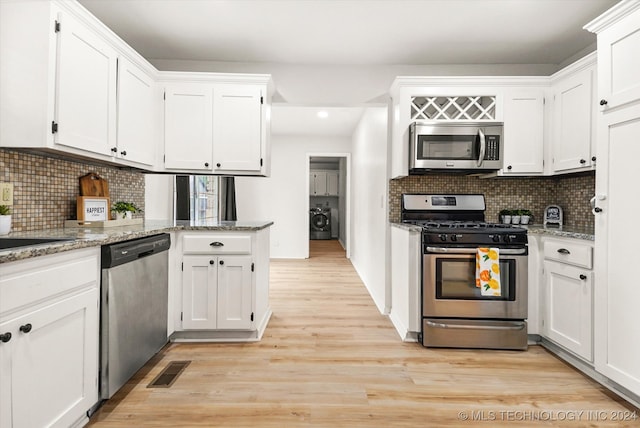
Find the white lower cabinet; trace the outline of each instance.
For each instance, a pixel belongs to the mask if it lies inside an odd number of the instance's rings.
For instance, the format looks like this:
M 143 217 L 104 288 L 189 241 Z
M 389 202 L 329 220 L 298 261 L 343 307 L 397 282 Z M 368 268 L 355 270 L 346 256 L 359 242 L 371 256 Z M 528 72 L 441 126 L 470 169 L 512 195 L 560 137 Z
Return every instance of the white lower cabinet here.
M 37 427 L 66 427 L 86 423 L 86 413 L 98 400 L 98 293 L 99 249 L 90 249 L 8 263 L 0 267 L 0 294 L 2 298 L 0 305 L 0 416 L 0 426 L 4 428 Z
M 183 260 L 183 292 L 182 325 L 183 329 L 250 329 L 252 325 L 252 262 L 250 256 L 226 256 L 220 257 L 197 255 L 193 256 L 185 256 Z
M 172 336 L 173 341 L 192 340 L 256 340 L 260 338 L 271 315 L 269 304 L 269 229 L 265 228 L 257 231 L 186 231 L 179 234 L 177 240 L 179 253 L 181 253 L 179 289 L 174 292 L 176 299 L 173 303 L 176 329 Z
M 543 238 L 544 266 L 544 282 L 542 288 L 541 335 L 551 341 L 586 361 L 592 364 L 593 360 L 593 290 L 594 286 L 592 266 L 593 261 L 593 246 L 592 242 L 566 238 L 554 238 Z

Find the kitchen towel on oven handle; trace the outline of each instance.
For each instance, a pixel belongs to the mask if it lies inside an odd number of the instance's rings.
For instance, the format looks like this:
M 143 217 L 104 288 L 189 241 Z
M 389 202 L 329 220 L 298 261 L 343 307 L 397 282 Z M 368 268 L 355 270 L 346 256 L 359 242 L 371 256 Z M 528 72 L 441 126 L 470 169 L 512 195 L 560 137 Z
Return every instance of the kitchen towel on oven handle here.
M 478 248 L 476 255 L 476 287 L 480 288 L 481 294 L 483 296 L 501 296 L 500 270 L 499 259 L 499 248 Z

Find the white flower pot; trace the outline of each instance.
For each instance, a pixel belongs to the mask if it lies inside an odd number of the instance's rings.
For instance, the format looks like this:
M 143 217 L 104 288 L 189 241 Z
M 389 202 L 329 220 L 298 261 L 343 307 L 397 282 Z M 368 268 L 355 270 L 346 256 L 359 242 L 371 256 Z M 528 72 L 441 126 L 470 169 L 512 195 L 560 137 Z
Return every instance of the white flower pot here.
M 121 220 L 128 219 L 132 219 L 132 212 L 128 211 L 126 212 L 116 212 L 116 219 Z
M 509 215 L 503 215 L 502 218 L 502 223 L 505 224 L 510 224 L 512 219 L 513 218 Z
M 0 215 L 0 235 L 6 235 L 10 233 L 11 227 L 11 215 Z
M 511 217 L 511 223 L 514 224 L 520 224 L 521 216 L 516 215 Z
M 520 224 L 529 224 L 530 218 L 530 216 L 526 215 L 522 215 L 520 219 Z

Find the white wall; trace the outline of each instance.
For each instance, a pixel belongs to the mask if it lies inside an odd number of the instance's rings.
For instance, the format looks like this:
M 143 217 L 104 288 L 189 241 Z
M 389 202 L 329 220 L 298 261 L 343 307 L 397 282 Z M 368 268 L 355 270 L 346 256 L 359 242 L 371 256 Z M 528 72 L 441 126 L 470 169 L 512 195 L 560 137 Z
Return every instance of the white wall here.
M 274 224 L 271 229 L 271 258 L 305 258 L 308 252 L 308 244 L 309 214 L 307 210 L 309 199 L 307 183 L 308 154 L 337 153 L 351 153 L 351 139 L 342 137 L 291 136 L 271 135 L 271 176 L 266 178 L 256 177 L 236 177 L 236 197 L 238 221 L 261 220 L 273 220 Z
M 174 216 L 173 204 L 174 198 L 173 194 L 174 190 L 174 175 L 148 174 L 145 177 L 145 207 L 144 214 L 145 220 L 168 220 L 172 221 Z
M 352 137 L 352 213 L 351 261 L 375 302 L 382 313 L 388 305 L 386 298 L 386 267 L 387 193 L 387 108 L 377 107 L 366 110 Z

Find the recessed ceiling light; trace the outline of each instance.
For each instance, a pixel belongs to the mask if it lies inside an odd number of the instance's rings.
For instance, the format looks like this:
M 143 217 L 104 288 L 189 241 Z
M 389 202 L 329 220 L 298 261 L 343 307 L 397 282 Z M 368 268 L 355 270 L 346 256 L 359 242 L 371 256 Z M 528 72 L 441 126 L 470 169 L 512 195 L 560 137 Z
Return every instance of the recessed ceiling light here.
M 329 112 L 322 110 L 324 111 L 318 111 L 317 116 L 320 118 L 327 118 L 329 114 L 327 113 Z

